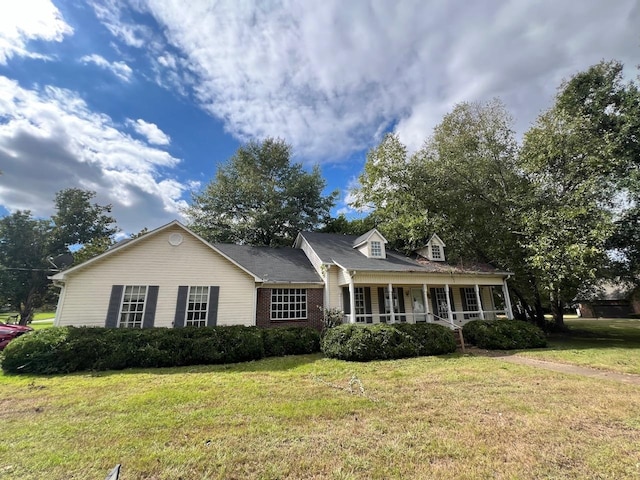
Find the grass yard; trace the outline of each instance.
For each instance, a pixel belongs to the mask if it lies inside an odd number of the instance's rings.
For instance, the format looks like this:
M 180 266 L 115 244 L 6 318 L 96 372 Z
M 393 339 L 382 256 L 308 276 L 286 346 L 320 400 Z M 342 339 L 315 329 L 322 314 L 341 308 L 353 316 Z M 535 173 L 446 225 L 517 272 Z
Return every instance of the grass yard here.
M 565 322 L 570 329 L 569 334 L 553 335 L 550 339 L 550 345 L 548 349 L 518 352 L 518 355 L 539 359 L 590 367 L 622 373 L 640 374 L 640 320 L 632 319 L 572 319 Z
M 3 429 L 0 451 L 0 479 L 102 479 L 116 463 L 123 463 L 121 479 L 346 479 L 441 478 L 445 479 L 610 478 L 637 478 L 640 474 L 640 387 L 561 374 L 479 357 L 454 355 L 362 364 L 324 359 L 318 354 L 224 366 L 113 372 L 47 377 L 0 376 L 0 413 Z

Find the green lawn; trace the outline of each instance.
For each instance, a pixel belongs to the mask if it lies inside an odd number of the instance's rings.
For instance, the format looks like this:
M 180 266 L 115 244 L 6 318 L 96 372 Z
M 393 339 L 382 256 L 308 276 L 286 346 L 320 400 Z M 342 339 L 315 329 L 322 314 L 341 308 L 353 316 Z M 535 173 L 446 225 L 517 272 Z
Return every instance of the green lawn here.
M 548 349 L 519 352 L 518 355 L 540 359 L 626 373 L 640 374 L 640 320 L 624 319 L 570 319 L 566 323 L 569 328 L 568 334 L 558 334 L 550 336 L 550 345 Z
M 640 389 L 636 386 L 566 375 L 506 363 L 490 358 L 454 355 L 362 364 L 323 359 L 319 354 L 223 366 L 76 374 L 50 377 L 0 376 L 0 400 L 3 430 L 0 446 L 0 479 L 101 478 L 117 463 L 123 463 L 121 479 L 257 479 L 525 478 L 638 478 L 640 471 Z

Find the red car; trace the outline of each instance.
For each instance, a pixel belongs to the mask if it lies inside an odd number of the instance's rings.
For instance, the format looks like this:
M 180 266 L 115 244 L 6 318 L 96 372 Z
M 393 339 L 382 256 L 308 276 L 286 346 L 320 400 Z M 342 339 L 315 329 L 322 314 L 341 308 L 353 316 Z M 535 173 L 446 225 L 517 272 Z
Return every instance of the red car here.
M 0 322 L 0 351 L 3 350 L 10 341 L 28 332 L 33 330 L 31 327 L 19 325 L 7 324 Z

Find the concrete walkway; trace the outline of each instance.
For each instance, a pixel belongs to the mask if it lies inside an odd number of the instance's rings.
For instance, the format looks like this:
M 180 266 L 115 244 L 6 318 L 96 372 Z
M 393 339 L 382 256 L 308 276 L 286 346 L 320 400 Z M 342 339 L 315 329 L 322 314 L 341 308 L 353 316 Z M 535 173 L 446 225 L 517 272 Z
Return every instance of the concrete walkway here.
M 609 380 L 636 385 L 640 385 L 640 375 L 619 373 L 572 365 L 546 361 L 512 355 L 495 355 L 487 355 L 496 360 L 516 364 L 524 365 L 553 371 L 563 373 L 580 375 L 592 378 L 596 378 L 605 380 Z

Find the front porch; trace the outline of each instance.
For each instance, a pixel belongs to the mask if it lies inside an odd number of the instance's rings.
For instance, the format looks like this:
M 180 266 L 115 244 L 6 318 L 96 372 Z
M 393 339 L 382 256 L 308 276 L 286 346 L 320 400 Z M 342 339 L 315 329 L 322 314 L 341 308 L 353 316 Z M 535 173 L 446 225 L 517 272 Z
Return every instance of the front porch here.
M 490 285 L 482 284 L 428 284 L 416 285 L 406 284 L 366 285 L 352 283 L 342 287 L 342 307 L 345 323 L 373 324 L 378 323 L 437 323 L 453 329 L 459 329 L 471 320 L 482 319 L 513 318 L 506 281 L 501 284 Z

